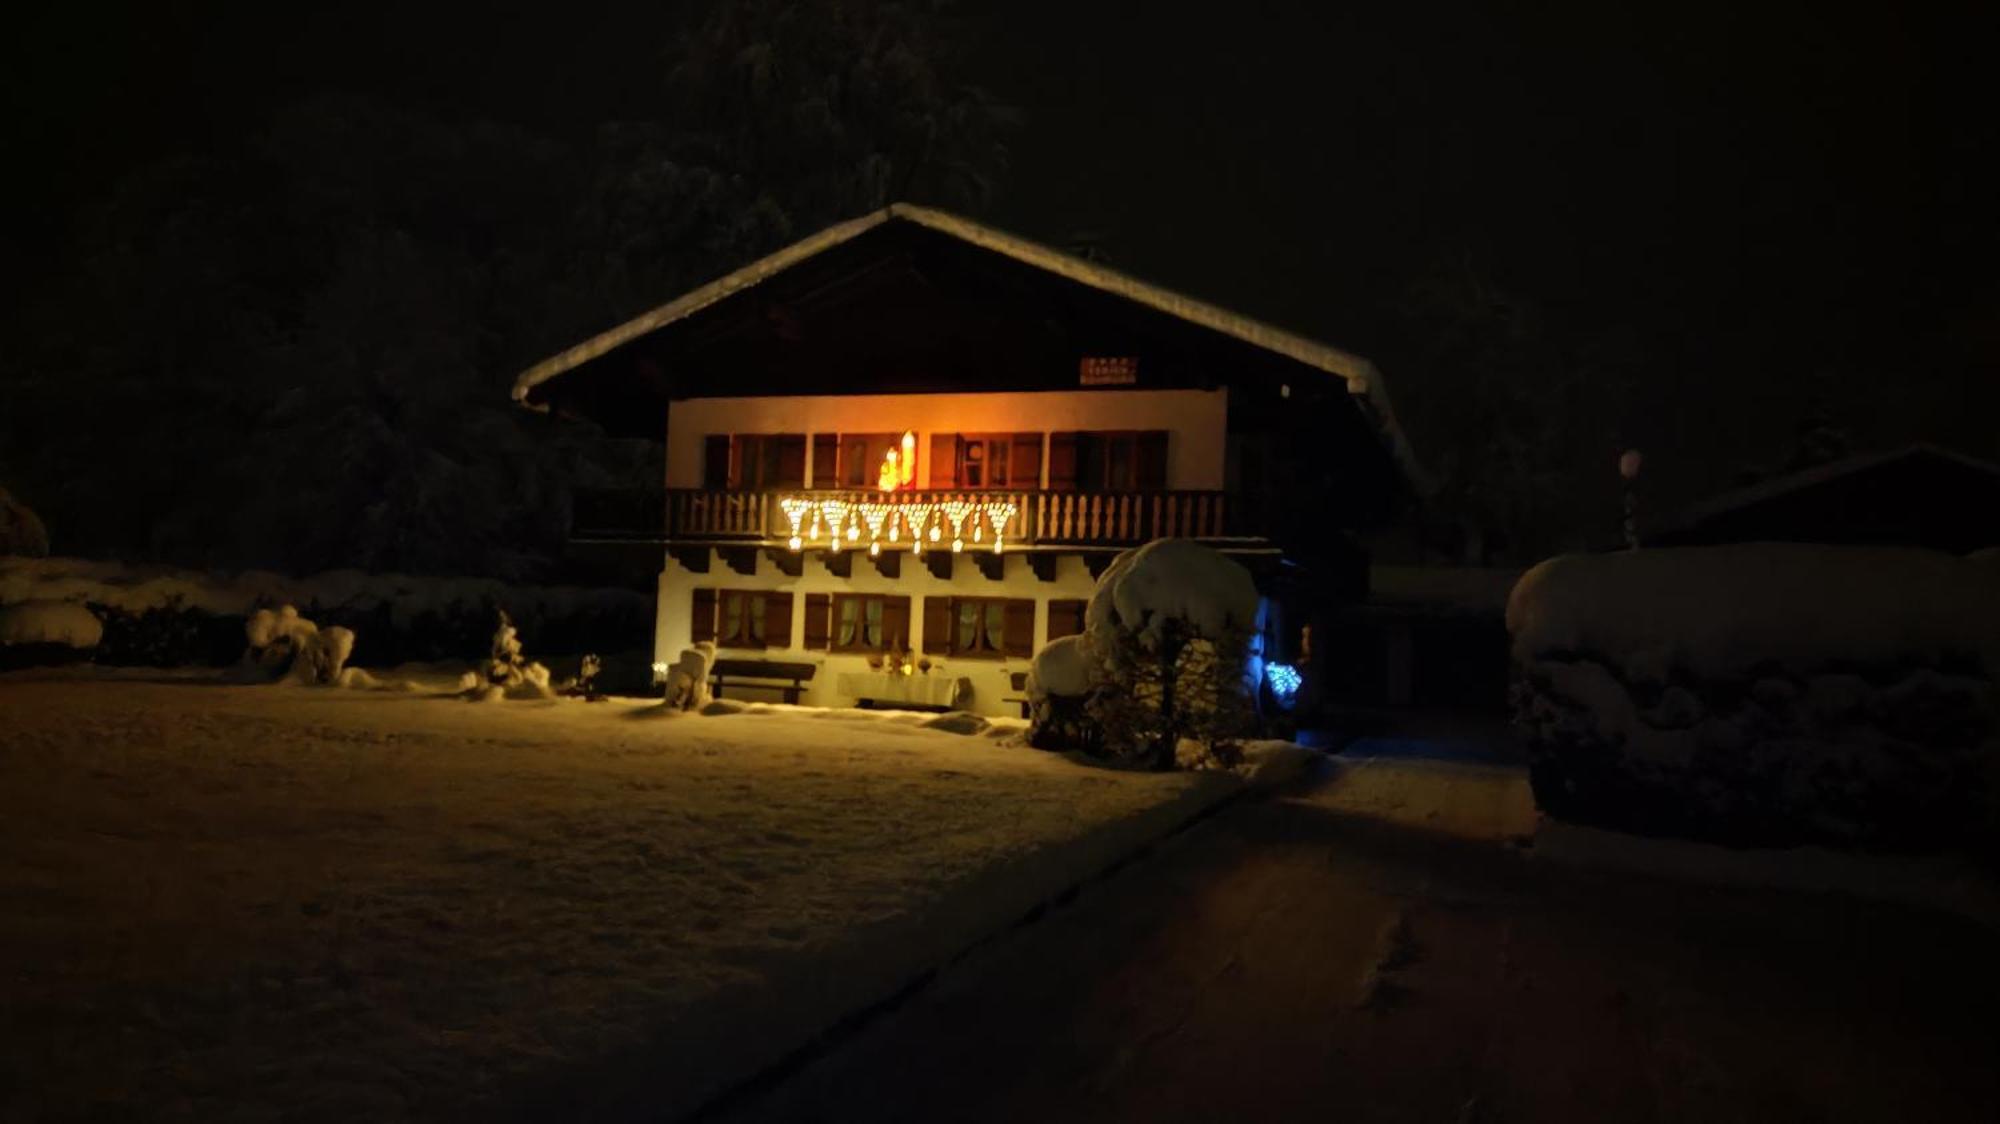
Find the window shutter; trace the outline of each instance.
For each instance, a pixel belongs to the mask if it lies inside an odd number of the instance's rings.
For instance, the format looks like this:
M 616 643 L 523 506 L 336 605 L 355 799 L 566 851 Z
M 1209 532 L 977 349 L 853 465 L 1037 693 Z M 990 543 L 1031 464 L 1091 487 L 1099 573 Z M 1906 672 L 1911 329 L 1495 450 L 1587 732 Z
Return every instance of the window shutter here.
M 704 440 L 703 467 L 703 488 L 713 490 L 730 488 L 731 438 L 727 435 L 707 435 Z
M 906 596 L 885 596 L 882 619 L 885 650 L 900 651 L 910 648 L 910 598 Z
M 1017 489 L 1039 489 L 1042 459 L 1042 433 L 1015 433 L 1010 440 L 1010 459 L 1009 478 L 1010 486 Z
M 817 489 L 837 488 L 841 485 L 838 469 L 839 436 L 833 434 L 813 434 L 812 443 L 812 486 Z
M 822 593 L 807 593 L 805 597 L 805 613 L 803 645 L 808 650 L 826 650 L 830 643 L 830 625 L 831 603 L 830 595 Z
M 1048 609 L 1049 617 L 1047 637 L 1050 641 L 1066 636 L 1081 634 L 1087 602 L 1077 599 L 1050 600 Z
M 929 654 L 949 654 L 951 650 L 952 616 L 952 599 L 948 597 L 928 596 L 923 599 L 923 652 Z
M 1164 490 L 1167 485 L 1167 463 L 1168 433 L 1164 431 L 1145 431 L 1138 434 L 1135 478 L 1137 488 L 1141 490 Z
M 741 435 L 733 435 L 728 438 L 730 445 L 726 488 L 737 489 L 746 487 L 746 478 L 749 474 L 747 460 L 756 453 L 758 443 Z
M 764 636 L 766 647 L 789 648 L 791 644 L 791 628 L 793 596 L 790 592 L 778 593 L 767 593 L 763 595 Z
M 1026 657 L 1033 655 L 1033 642 L 1035 607 L 1034 601 L 1025 599 L 1010 599 L 1005 603 L 1002 645 L 1003 653 L 1008 656 Z
M 1078 433 L 1051 433 L 1048 437 L 1049 489 L 1055 491 L 1075 491 L 1078 486 Z
M 789 434 L 774 438 L 778 445 L 777 479 L 762 481 L 765 488 L 803 488 L 806 451 L 805 437 L 801 434 Z
M 717 591 L 712 588 L 695 588 L 692 592 L 691 615 L 691 638 L 692 642 L 713 641 L 717 638 Z
M 933 434 L 930 447 L 931 465 L 929 475 L 929 483 L 932 488 L 956 488 L 959 484 L 957 474 L 959 459 L 960 436 L 956 434 Z

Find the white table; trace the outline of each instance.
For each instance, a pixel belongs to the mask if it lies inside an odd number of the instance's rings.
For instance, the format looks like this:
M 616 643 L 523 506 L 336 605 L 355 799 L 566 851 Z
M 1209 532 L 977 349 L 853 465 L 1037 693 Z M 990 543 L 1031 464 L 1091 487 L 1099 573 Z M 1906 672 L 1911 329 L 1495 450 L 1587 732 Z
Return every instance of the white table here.
M 912 704 L 925 706 L 958 707 L 972 694 L 969 678 L 919 673 L 906 675 L 883 672 L 842 672 L 836 676 L 836 687 L 843 696 L 874 702 L 879 705 Z

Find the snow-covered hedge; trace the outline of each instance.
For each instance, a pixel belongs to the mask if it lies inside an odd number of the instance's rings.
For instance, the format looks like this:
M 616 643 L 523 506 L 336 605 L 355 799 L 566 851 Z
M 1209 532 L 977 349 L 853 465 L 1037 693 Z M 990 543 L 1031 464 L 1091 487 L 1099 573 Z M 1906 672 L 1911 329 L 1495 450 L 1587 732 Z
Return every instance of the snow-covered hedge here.
M 30 601 L 0 607 L 0 670 L 29 666 L 71 663 L 88 659 L 103 637 L 103 626 L 86 607 L 72 603 L 51 601 Z
M 1824 842 L 1898 848 L 1949 845 L 1993 837 L 2000 768 L 2000 574 L 1974 562 L 1922 551 L 1757 544 L 1561 557 L 1530 570 L 1511 594 L 1507 614 L 1516 674 L 1512 694 L 1515 721 L 1527 744 L 1538 805 L 1555 818 L 1623 830 L 1752 845 Z
M 626 590 L 561 587 L 518 587 L 483 579 L 431 578 L 338 571 L 298 579 L 261 571 L 231 574 L 60 558 L 36 559 L 0 557 L 0 607 L 31 602 L 55 602 L 86 606 L 104 627 L 94 659 L 101 663 L 161 666 L 232 663 L 241 656 L 247 620 L 258 609 L 291 605 L 323 626 L 347 628 L 357 635 L 356 661 L 371 665 L 458 658 L 486 651 L 498 611 L 504 608 L 540 652 L 615 651 L 649 646 L 652 623 L 650 599 Z

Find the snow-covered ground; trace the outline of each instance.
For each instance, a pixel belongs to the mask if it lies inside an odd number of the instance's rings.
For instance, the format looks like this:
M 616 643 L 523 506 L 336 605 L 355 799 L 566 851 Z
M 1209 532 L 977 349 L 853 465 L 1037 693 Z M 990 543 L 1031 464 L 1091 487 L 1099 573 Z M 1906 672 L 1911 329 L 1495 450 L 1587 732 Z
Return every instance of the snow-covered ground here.
M 1006 744 L 1017 723 L 966 736 L 923 726 L 924 717 L 763 707 L 724 716 L 671 715 L 634 701 L 473 704 L 428 693 L 221 685 L 195 677 L 0 675 L 0 915 L 0 1118 L 324 1119 L 487 1118 L 527 1105 L 564 1118 L 574 1098 L 671 1114 L 782 1055 L 857 1005 L 874 1001 L 1134 847 L 1243 786 L 1232 775 L 1122 773 Z

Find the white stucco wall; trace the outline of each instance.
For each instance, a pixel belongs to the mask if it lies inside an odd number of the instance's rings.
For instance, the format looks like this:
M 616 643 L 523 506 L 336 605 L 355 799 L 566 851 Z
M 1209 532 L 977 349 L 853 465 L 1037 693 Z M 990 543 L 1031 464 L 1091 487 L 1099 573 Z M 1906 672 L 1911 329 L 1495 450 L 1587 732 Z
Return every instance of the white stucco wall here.
M 1168 430 L 1168 489 L 1219 490 L 1224 486 L 1227 389 L 1210 390 L 1089 390 L 997 393 L 707 398 L 674 401 L 669 412 L 666 453 L 666 487 L 699 488 L 702 482 L 703 437 L 710 434 L 914 432 L 918 439 L 920 472 L 925 472 L 932 433 L 1058 432 L 1080 430 Z
M 1053 582 L 1036 578 L 1024 552 L 1005 555 L 1002 580 L 987 579 L 970 558 L 957 557 L 950 580 L 934 578 L 918 557 L 905 556 L 898 578 L 884 578 L 863 553 L 853 558 L 850 578 L 841 578 L 827 571 L 820 553 L 806 552 L 800 577 L 788 576 L 760 549 L 754 576 L 737 573 L 711 552 L 708 573 L 694 573 L 669 556 L 659 579 L 655 660 L 670 664 L 691 641 L 692 590 L 703 587 L 725 590 L 790 591 L 794 596 L 790 646 L 759 649 L 720 649 L 719 656 L 815 663 L 820 667 L 799 701 L 810 706 L 851 706 L 856 701 L 838 691 L 839 673 L 868 671 L 866 655 L 804 650 L 804 593 L 880 593 L 911 598 L 910 648 L 923 654 L 923 597 L 951 595 L 1034 599 L 1036 603 L 1034 647 L 1037 651 L 1047 640 L 1049 600 L 1087 600 L 1096 584 L 1080 556 L 1060 556 Z M 971 658 L 930 655 L 932 675 L 970 679 L 973 694 L 965 709 L 994 716 L 1019 715 L 1018 706 L 1004 701 L 1019 694 L 1011 686 L 1010 674 L 1029 670 L 1028 657 Z M 777 699 L 777 692 L 731 686 L 726 692 L 733 697 Z

